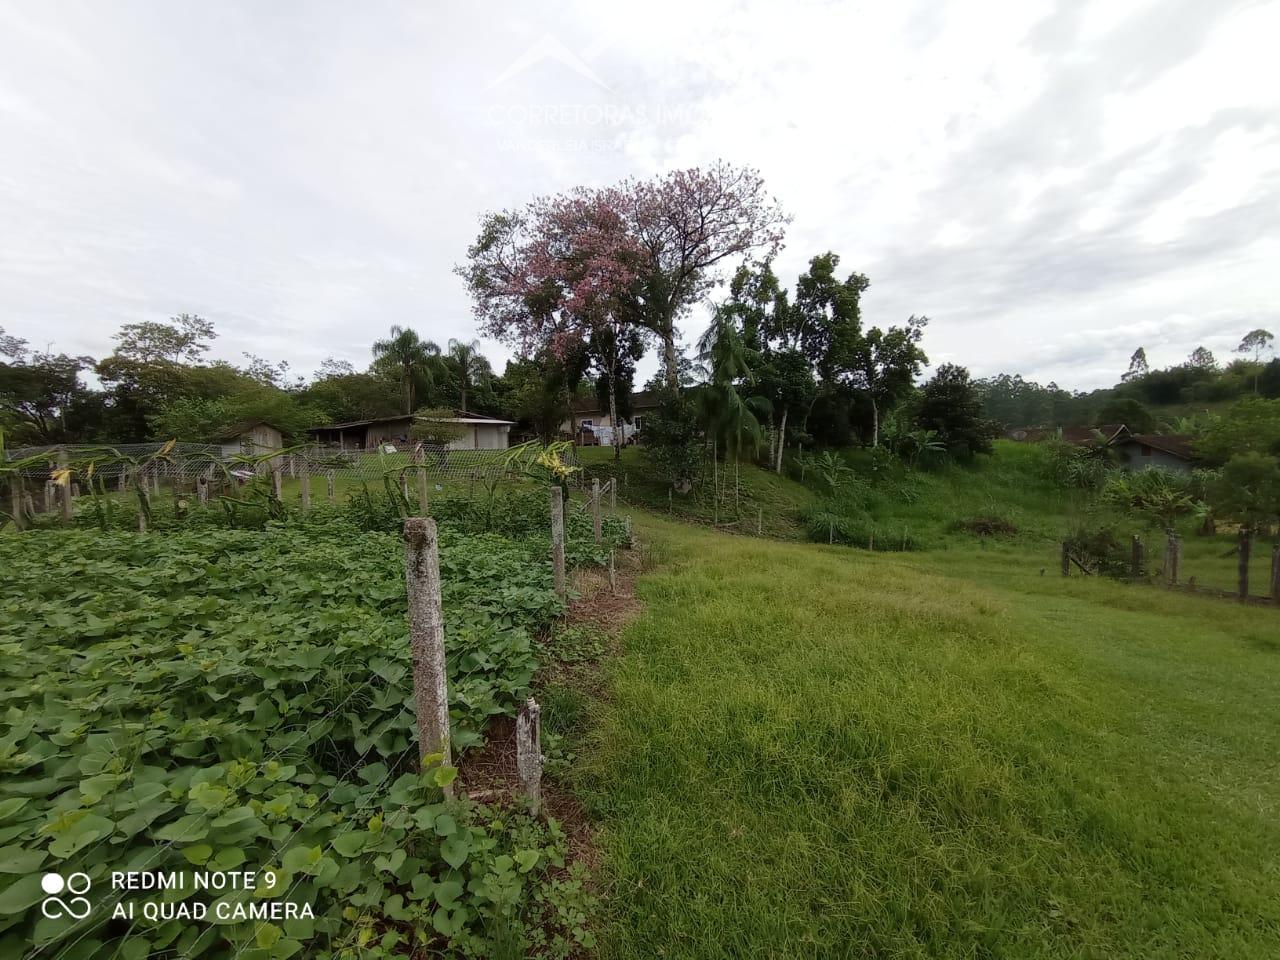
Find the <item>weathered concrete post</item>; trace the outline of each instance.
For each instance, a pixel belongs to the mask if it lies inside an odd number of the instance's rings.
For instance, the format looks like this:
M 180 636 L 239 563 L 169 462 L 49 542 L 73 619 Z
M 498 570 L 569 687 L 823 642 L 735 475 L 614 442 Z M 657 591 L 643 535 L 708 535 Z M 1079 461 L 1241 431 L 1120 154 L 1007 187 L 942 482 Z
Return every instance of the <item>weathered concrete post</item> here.
M 331 505 L 336 504 L 335 475 L 335 471 L 331 469 L 326 472 L 327 492 L 328 500 Z
M 311 506 L 310 471 L 305 464 L 300 475 L 300 487 L 301 509 L 304 514 L 309 513 Z
M 52 512 L 56 494 L 56 484 L 52 481 L 45 481 L 43 489 L 43 510 L 46 514 Z
M 1144 550 L 1142 541 L 1138 535 L 1133 535 L 1131 543 L 1131 555 L 1130 572 L 1132 580 L 1137 580 L 1141 577 L 1143 564 L 1143 554 Z
M 1280 542 L 1273 547 L 1271 562 L 1271 578 L 1270 591 L 1272 602 L 1280 606 Z
M 154 498 L 159 498 L 161 491 L 160 478 L 159 474 L 160 468 L 157 463 L 150 472 L 151 478 L 152 491 Z
M 426 515 L 428 511 L 429 500 L 428 481 L 427 471 L 425 467 L 425 454 L 420 444 L 415 450 L 414 459 L 417 465 L 416 474 L 420 515 Z
M 429 518 L 409 518 L 404 521 L 405 564 L 413 678 L 420 755 L 443 754 L 442 765 L 451 766 L 451 751 L 437 531 L 435 521 Z M 453 797 L 452 785 L 444 787 L 446 796 Z
M 278 463 L 274 463 L 271 468 L 273 494 L 277 500 L 282 500 L 282 466 Z
M 592 503 L 593 531 L 594 541 L 598 546 L 602 541 L 601 498 L 601 491 L 599 479 L 592 479 Z
M 611 548 L 609 555 L 609 561 L 608 572 L 611 595 L 617 596 L 615 564 L 615 550 Z
M 13 525 L 17 531 L 22 531 L 25 527 L 23 492 L 22 484 L 20 475 L 16 472 L 11 475 L 10 480 Z
M 617 481 L 616 477 L 609 481 L 610 495 L 610 509 L 611 515 L 616 515 L 617 511 Z
M 294 454 L 288 454 L 288 460 L 289 474 L 291 478 L 297 478 L 296 465 L 296 458 Z
M 207 477 L 202 474 L 196 478 L 196 494 L 198 503 L 206 505 L 209 501 L 209 481 Z
M 1062 574 L 1065 578 L 1070 575 L 1070 551 L 1068 541 L 1063 541 L 1061 547 L 1061 566 Z
M 555 592 L 562 602 L 566 599 L 565 576 L 564 521 L 563 493 L 560 487 L 553 484 L 550 488 L 550 500 L 552 555 Z
M 402 470 L 400 476 L 400 486 L 402 497 L 407 503 L 409 496 L 408 478 L 406 472 Z
M 528 698 L 519 710 L 516 725 L 516 765 L 522 791 L 526 796 L 531 814 L 537 816 L 541 807 L 541 791 L 542 757 L 540 743 L 540 707 L 533 698 Z
M 1251 530 L 1246 527 L 1242 527 L 1239 532 L 1238 551 L 1238 565 L 1239 599 L 1243 602 L 1247 600 L 1249 595 L 1249 566 L 1251 554 L 1252 540 Z
M 61 513 L 61 521 L 63 526 L 70 526 L 72 519 L 72 509 L 71 486 L 69 477 L 64 474 L 64 481 L 59 484 L 59 494 Z M 58 466 L 60 470 L 69 470 L 69 454 L 65 448 L 58 452 Z

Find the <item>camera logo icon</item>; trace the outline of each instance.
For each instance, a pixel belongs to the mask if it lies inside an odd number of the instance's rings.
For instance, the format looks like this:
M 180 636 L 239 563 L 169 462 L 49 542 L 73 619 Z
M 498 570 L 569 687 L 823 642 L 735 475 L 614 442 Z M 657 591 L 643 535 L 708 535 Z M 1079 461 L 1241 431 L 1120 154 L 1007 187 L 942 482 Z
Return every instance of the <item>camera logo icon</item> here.
M 86 873 L 76 872 L 64 877 L 57 873 L 45 873 L 41 879 L 41 887 L 47 895 L 41 904 L 41 911 L 44 917 L 51 919 L 69 916 L 77 920 L 85 919 L 91 911 L 91 904 L 85 895 L 91 887 L 91 879 Z M 72 895 L 65 900 L 60 896 L 65 892 Z

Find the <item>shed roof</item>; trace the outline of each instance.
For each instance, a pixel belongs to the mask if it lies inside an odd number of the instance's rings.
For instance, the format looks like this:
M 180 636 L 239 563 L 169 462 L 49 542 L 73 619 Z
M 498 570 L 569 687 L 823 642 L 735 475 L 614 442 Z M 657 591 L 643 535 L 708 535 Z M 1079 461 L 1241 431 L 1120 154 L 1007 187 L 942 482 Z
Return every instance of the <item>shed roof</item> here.
M 258 426 L 265 426 L 275 430 L 283 435 L 285 431 L 273 423 L 259 419 L 239 421 L 227 426 L 215 436 L 215 442 L 227 442 L 237 439 Z
M 1119 442 L 1126 443 L 1139 443 L 1180 459 L 1189 461 L 1195 459 L 1195 454 L 1192 445 L 1194 438 L 1190 435 L 1134 434 Z

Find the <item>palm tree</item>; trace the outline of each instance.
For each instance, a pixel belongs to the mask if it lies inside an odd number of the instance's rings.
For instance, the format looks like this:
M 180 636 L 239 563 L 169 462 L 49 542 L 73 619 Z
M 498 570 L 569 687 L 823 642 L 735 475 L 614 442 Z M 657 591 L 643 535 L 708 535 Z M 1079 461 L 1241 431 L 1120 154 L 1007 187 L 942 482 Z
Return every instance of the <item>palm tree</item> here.
M 406 414 L 411 414 L 415 408 L 415 380 L 422 377 L 429 385 L 432 381 L 431 360 L 441 354 L 438 345 L 431 341 L 421 339 L 414 330 L 393 325 L 388 338 L 375 341 L 372 348 L 375 359 L 375 364 L 394 371 L 401 381 L 403 391 Z
M 722 310 L 716 313 L 711 325 L 699 341 L 699 359 L 703 362 L 708 381 L 700 396 L 704 418 L 713 437 L 724 441 L 725 453 L 738 457 L 744 448 L 755 450 L 764 439 L 759 417 L 769 413 L 770 405 L 767 399 L 759 396 L 744 396 L 738 388 L 738 383 L 750 386 L 756 381 L 750 367 L 751 355 L 732 316 Z
M 466 342 L 450 338 L 448 342 L 447 362 L 458 379 L 460 390 L 460 411 L 466 414 L 468 391 L 477 384 L 487 378 L 491 371 L 487 359 L 480 353 L 481 345 L 477 340 Z

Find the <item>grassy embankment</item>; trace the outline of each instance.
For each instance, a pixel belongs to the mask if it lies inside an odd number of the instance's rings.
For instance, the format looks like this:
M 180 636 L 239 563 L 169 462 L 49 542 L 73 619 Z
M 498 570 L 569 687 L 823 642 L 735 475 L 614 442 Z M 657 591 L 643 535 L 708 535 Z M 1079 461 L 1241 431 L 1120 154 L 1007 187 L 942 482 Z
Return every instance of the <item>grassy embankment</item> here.
M 895 554 L 740 538 L 648 517 L 639 531 L 664 562 L 639 583 L 646 610 L 624 633 L 625 653 L 612 667 L 604 699 L 592 702 L 565 690 L 548 701 L 547 720 L 585 740 L 574 783 L 598 825 L 610 906 L 601 939 L 606 957 L 1020 956 L 1049 957 L 1272 957 L 1280 940 L 1280 719 L 1272 708 L 1280 695 L 1280 613 L 1091 578 L 1042 575 L 1020 543 Z

